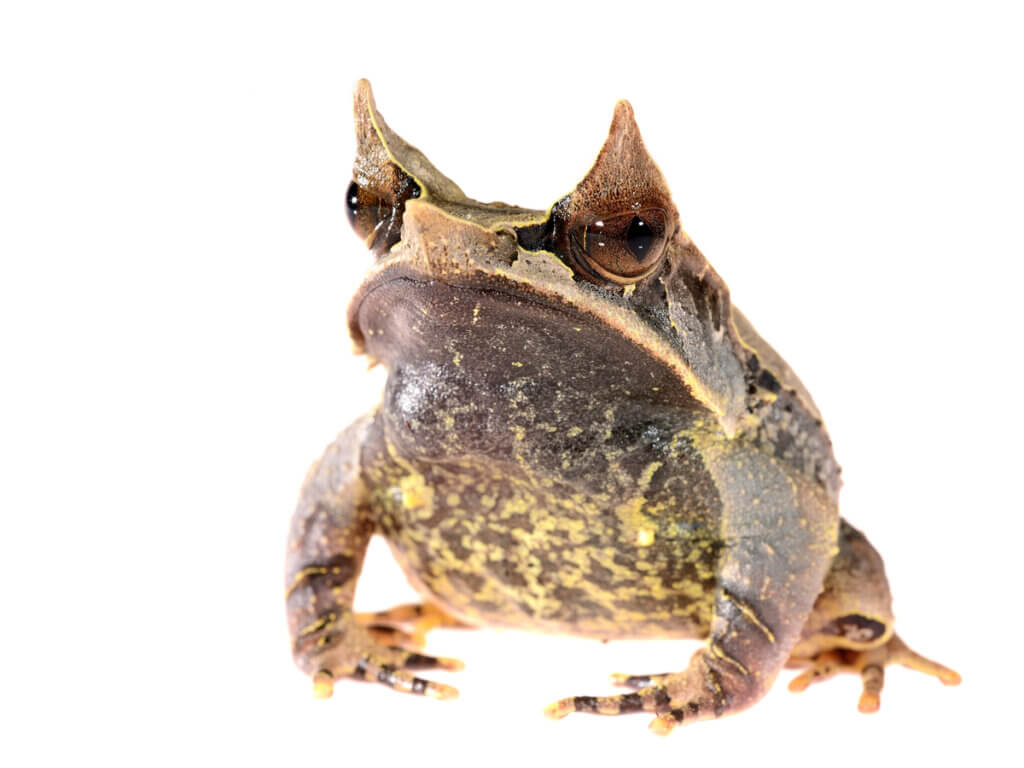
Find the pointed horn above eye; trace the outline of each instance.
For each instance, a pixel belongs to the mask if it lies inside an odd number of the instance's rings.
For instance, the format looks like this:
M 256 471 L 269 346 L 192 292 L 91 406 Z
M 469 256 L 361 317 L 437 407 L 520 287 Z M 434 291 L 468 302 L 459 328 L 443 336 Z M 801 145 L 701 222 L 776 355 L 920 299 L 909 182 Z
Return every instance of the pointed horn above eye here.
M 358 80 L 354 92 L 354 111 L 357 121 L 362 113 L 370 114 L 376 112 L 376 105 L 374 99 L 370 82 L 366 78 Z
M 420 151 L 406 142 L 390 129 L 377 109 L 369 81 L 361 78 L 357 83 L 354 94 L 354 116 L 357 147 L 353 170 L 356 181 L 371 187 L 394 187 L 396 172 L 411 177 L 421 189 L 425 198 L 435 197 L 451 201 L 463 200 L 465 196 L 459 187 L 435 168 Z
M 366 79 L 360 79 L 356 84 L 353 94 L 353 113 L 358 149 L 362 152 L 365 143 L 383 146 L 384 141 L 378 134 L 374 126 L 375 121 L 383 122 L 377 113 L 377 109 L 370 82 Z
M 388 145 L 393 137 L 392 133 L 377 113 L 376 107 L 369 81 L 362 78 L 357 84 L 354 95 L 354 118 L 357 147 L 354 165 L 354 176 L 359 185 L 373 189 L 379 186 L 390 188 L 395 186 L 395 179 L 389 178 L 402 169 L 392 158 Z
M 623 99 L 616 104 L 608 136 L 592 168 L 569 196 L 568 214 L 572 218 L 586 210 L 597 213 L 628 210 L 643 207 L 658 207 L 674 213 L 668 186 L 662 174 L 646 149 L 629 102 Z

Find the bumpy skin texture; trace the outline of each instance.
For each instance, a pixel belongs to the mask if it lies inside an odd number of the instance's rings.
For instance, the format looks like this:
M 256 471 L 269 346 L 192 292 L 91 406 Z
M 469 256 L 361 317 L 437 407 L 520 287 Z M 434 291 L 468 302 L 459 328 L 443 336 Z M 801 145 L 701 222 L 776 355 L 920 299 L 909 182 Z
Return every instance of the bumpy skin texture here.
M 450 698 L 455 689 L 416 677 L 412 669 L 457 667 L 455 660 L 425 656 L 409 648 L 429 625 L 507 626 L 598 637 L 701 637 L 708 642 L 679 673 L 619 675 L 613 681 L 637 689 L 621 696 L 568 698 L 549 706 L 547 713 L 654 711 L 652 729 L 663 734 L 679 723 L 739 711 L 759 700 L 786 662 L 811 666 L 791 687 L 847 670 L 864 677 L 863 711 L 876 709 L 884 665 L 898 661 L 956 683 L 956 674 L 914 654 L 892 633 L 890 598 L 881 560 L 865 538 L 838 517 L 839 469 L 818 411 L 796 376 L 731 305 L 726 287 L 683 231 L 664 180 L 644 148 L 629 105 L 618 104 L 608 140 L 586 179 L 545 213 L 471 200 L 389 129 L 378 114 L 366 83 L 356 93 L 357 161 L 349 200 L 353 224 L 379 258 L 348 311 L 356 345 L 390 373 L 380 406 L 344 431 L 310 473 L 293 521 L 287 557 L 286 595 L 295 659 L 324 696 L 339 676 L 375 680 L 407 692 Z M 352 613 L 352 597 L 368 542 L 373 534 L 385 535 L 410 581 L 431 605 L 365 616 Z

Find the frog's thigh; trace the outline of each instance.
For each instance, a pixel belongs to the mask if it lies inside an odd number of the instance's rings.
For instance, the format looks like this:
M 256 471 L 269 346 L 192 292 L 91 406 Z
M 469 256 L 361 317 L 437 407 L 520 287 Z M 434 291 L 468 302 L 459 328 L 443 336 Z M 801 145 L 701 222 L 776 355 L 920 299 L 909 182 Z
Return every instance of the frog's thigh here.
M 650 727 L 663 734 L 682 722 L 720 716 L 742 710 L 763 697 L 787 659 L 814 604 L 835 549 L 838 512 L 821 488 L 779 461 L 746 444 L 723 442 L 704 447 L 704 460 L 718 488 L 723 508 L 723 553 L 720 561 L 714 611 L 708 644 L 693 656 L 687 669 L 678 674 L 612 678 L 620 684 L 647 684 L 634 693 L 612 697 L 575 697 L 556 702 L 547 709 L 547 715 L 558 718 L 575 710 L 609 714 L 640 710 L 660 712 Z

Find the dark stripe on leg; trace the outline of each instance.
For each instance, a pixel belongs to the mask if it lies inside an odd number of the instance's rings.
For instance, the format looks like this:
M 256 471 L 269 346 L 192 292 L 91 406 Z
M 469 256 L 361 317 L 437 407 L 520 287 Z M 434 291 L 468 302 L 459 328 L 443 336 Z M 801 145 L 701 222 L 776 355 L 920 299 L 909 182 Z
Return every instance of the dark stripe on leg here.
M 439 666 L 439 659 L 435 657 L 414 652 L 410 652 L 408 656 L 402 664 L 403 668 L 410 669 L 425 669 L 434 668 Z
M 720 717 L 724 713 L 726 706 L 726 702 L 721 682 L 721 677 L 717 671 L 712 667 L 705 657 L 704 661 L 707 672 L 708 679 L 712 684 L 714 703 L 714 713 L 716 717 Z
M 377 674 L 377 681 L 391 687 L 393 687 L 395 683 L 395 668 L 390 665 L 384 664 L 379 666 Z
M 654 704 L 657 711 L 666 707 L 667 707 L 671 700 L 671 698 L 667 691 L 663 688 L 657 688 L 654 692 Z
M 286 600 L 300 587 L 304 585 L 310 586 L 314 593 L 329 592 L 332 588 L 343 586 L 351 580 L 356 574 L 356 560 L 349 556 L 340 554 L 319 563 L 310 563 L 299 570 L 292 579 L 291 583 L 286 590 Z
M 631 693 L 619 696 L 620 708 L 620 712 L 625 713 L 639 711 L 643 710 L 643 699 L 641 695 L 637 693 Z
M 573 703 L 577 712 L 598 712 L 598 707 L 597 698 L 592 696 L 578 696 L 573 698 Z

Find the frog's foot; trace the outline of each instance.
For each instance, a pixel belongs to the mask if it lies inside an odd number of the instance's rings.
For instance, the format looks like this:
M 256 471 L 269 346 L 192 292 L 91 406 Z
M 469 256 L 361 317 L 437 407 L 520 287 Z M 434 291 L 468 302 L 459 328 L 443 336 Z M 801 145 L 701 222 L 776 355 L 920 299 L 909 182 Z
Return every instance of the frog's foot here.
M 922 656 L 909 648 L 895 633 L 886 644 L 877 648 L 860 651 L 837 649 L 822 652 L 812 658 L 790 658 L 787 667 L 809 667 L 788 683 L 789 691 L 802 692 L 811 684 L 824 681 L 840 673 L 859 674 L 862 680 L 863 690 L 857 707 L 861 713 L 873 713 L 880 709 L 880 694 L 884 684 L 884 670 L 887 665 L 898 664 L 934 676 L 946 685 L 958 685 L 962 678 L 955 671 Z
M 457 698 L 458 692 L 454 687 L 421 678 L 414 674 L 413 670 L 458 670 L 464 668 L 462 662 L 451 658 L 430 656 L 397 646 L 384 645 L 375 638 L 382 636 L 380 632 L 364 626 L 350 615 L 349 622 L 339 622 L 331 627 L 337 631 L 320 634 L 312 644 L 303 643 L 304 639 L 300 636 L 296 654 L 301 660 L 301 666 L 312 675 L 314 696 L 325 699 L 332 695 L 335 681 L 344 677 L 379 683 L 401 692 L 424 695 L 439 699 Z
M 615 715 L 636 712 L 652 712 L 658 715 L 649 723 L 649 729 L 659 735 L 665 735 L 682 723 L 718 717 L 725 711 L 725 695 L 718 674 L 707 670 L 709 684 L 705 686 L 703 661 L 698 661 L 699 666 L 680 673 L 645 675 L 613 674 L 611 680 L 614 685 L 636 689 L 630 693 L 605 697 L 579 696 L 562 699 L 546 707 L 544 713 L 548 718 L 561 719 L 574 712 L 582 712 L 605 715 Z
M 671 697 L 662 685 L 651 685 L 637 688 L 633 693 L 610 696 L 578 696 L 561 699 L 545 707 L 544 714 L 551 719 L 561 719 L 574 712 L 583 712 L 606 715 L 615 715 L 641 711 L 656 712 L 670 709 Z
M 396 644 L 419 649 L 424 647 L 427 633 L 436 628 L 470 628 L 468 625 L 451 616 L 432 603 L 407 603 L 383 611 L 355 614 L 357 620 L 366 627 L 381 642 L 387 644 Z

